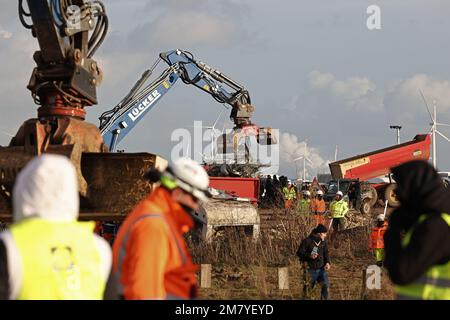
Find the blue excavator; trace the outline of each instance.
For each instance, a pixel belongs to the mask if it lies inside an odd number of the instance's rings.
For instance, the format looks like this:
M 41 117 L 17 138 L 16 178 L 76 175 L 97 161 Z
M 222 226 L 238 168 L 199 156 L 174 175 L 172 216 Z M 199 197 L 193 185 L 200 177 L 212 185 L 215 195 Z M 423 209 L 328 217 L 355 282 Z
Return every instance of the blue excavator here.
M 231 109 L 230 119 L 234 122 L 234 131 L 242 130 L 255 133 L 258 143 L 267 144 L 272 144 L 270 128 L 261 128 L 251 123 L 251 116 L 254 110 L 249 93 L 243 86 L 221 72 L 200 61 L 195 60 L 190 52 L 177 49 L 161 53 L 158 60 L 154 63 L 151 69 L 146 70 L 127 95 L 112 109 L 103 113 L 100 118 L 100 131 L 106 144 L 110 151 L 115 151 L 117 144 L 130 132 L 176 83 L 180 79 L 186 84 L 194 86 L 209 94 L 219 103 L 229 105 Z M 155 80 L 144 86 L 161 60 L 170 65 Z M 250 128 L 255 130 L 244 130 Z

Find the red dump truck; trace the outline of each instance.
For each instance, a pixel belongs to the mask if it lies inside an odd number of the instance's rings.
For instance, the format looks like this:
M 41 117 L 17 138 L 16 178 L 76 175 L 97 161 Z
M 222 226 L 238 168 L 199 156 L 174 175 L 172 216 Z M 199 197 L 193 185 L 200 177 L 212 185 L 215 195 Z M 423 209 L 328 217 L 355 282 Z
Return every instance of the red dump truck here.
M 395 194 L 395 183 L 393 183 L 389 175 L 391 168 L 406 162 L 413 160 L 428 160 L 430 156 L 430 144 L 431 140 L 429 134 L 415 135 L 414 140 L 371 152 L 330 163 L 329 166 L 333 179 L 330 183 L 330 186 L 325 198 L 327 200 L 331 200 L 339 190 L 348 196 L 350 202 L 364 214 L 370 213 L 372 207 L 378 200 L 387 201 L 390 206 L 395 207 L 399 205 L 398 201 Z M 389 182 L 369 183 L 368 180 L 388 175 Z

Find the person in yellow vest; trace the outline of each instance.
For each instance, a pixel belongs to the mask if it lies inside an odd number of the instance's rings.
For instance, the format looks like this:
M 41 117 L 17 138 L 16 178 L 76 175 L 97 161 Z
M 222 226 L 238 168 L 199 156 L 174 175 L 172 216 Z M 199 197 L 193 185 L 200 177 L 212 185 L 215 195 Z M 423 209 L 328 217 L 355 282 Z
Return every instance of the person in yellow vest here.
M 332 221 L 333 230 L 335 231 L 339 231 L 344 229 L 345 227 L 345 216 L 348 211 L 348 206 L 347 202 L 343 199 L 343 194 L 340 190 L 336 194 L 335 200 L 333 200 L 330 204 L 330 210 Z
M 418 300 L 450 300 L 450 190 L 444 188 L 442 181 L 435 169 L 426 161 L 412 161 L 396 167 L 391 170 L 397 185 L 396 194 L 402 205 L 392 212 L 389 221 L 389 226 L 384 238 L 385 242 L 385 260 L 384 264 L 392 281 L 396 286 L 397 299 Z
M 295 188 L 290 180 L 287 181 L 287 186 L 283 187 L 282 191 L 283 191 L 284 198 L 285 202 L 285 207 L 286 209 L 291 208 L 293 204 L 297 198 L 297 193 L 296 188 Z
M 309 215 L 311 211 L 310 197 L 311 195 L 310 191 L 306 190 L 307 191 L 303 191 L 303 195 L 302 199 L 298 202 L 297 207 L 297 212 L 302 215 Z
M 14 185 L 12 198 L 13 204 L 13 223 L 9 229 L 0 233 L 0 299 L 35 300 L 93 300 L 118 298 L 115 289 L 115 282 L 111 276 L 112 253 L 109 244 L 99 236 L 94 234 L 94 222 L 78 222 L 79 200 L 76 171 L 69 159 L 59 155 L 46 154 L 32 159 L 19 174 Z

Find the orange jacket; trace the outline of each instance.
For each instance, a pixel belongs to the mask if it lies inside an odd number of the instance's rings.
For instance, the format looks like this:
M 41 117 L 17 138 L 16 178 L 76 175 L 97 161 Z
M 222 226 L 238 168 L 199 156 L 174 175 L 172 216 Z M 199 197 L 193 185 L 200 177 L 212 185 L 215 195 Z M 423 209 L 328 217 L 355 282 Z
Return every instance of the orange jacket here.
M 387 224 L 385 221 L 382 227 L 375 226 L 371 234 L 369 248 L 372 249 L 380 249 L 384 248 L 384 235 L 387 229 Z
M 324 200 L 322 199 L 320 200 L 315 198 L 311 200 L 311 212 L 314 213 L 324 213 L 326 210 L 326 205 Z
M 168 191 L 162 188 L 157 188 L 148 197 L 139 203 L 127 217 L 120 228 L 113 249 L 113 270 L 119 280 L 119 292 L 126 299 L 187 299 L 197 297 L 197 281 L 195 273 L 198 268 L 192 261 L 183 238 L 183 234 L 193 227 L 193 220 L 182 208 L 179 204 L 172 200 Z

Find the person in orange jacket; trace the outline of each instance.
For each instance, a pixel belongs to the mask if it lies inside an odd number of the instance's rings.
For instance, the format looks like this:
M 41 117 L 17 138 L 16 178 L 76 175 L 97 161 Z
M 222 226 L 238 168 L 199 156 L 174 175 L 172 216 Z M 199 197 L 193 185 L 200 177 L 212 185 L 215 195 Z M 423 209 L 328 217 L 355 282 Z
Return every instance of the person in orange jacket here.
M 210 196 L 208 190 L 209 178 L 205 170 L 196 162 L 187 158 L 180 158 L 162 172 L 152 169 L 147 175 L 150 181 L 160 183 L 149 196 L 139 203 L 127 217 L 119 229 L 113 248 L 113 270 L 119 282 L 119 293 L 123 299 L 189 299 L 197 297 L 197 284 L 196 273 L 198 266 L 193 264 L 184 239 L 183 234 L 193 227 L 194 222 L 190 213 L 198 209 L 200 200 L 207 201 Z
M 387 223 L 383 214 L 377 215 L 377 224 L 373 229 L 370 238 L 369 249 L 373 250 L 377 265 L 381 267 L 383 265 L 384 257 L 384 235 L 387 229 Z
M 316 221 L 316 225 L 323 224 L 321 225 L 326 225 L 325 220 L 326 205 L 324 200 L 323 197 L 323 191 L 319 190 L 318 190 L 315 198 L 311 200 L 311 211 L 313 214 Z

